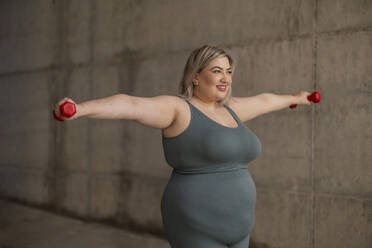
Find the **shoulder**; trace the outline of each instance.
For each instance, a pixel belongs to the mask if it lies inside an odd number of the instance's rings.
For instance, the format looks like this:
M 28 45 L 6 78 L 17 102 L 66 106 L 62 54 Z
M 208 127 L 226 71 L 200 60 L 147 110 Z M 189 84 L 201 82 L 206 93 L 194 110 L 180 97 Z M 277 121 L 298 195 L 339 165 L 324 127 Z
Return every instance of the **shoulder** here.
M 163 100 L 161 101 L 168 103 L 168 104 L 172 104 L 173 106 L 177 106 L 186 104 L 186 101 L 182 98 L 178 96 L 166 95 L 160 95 L 155 97 L 157 97 L 158 98 Z
M 250 120 L 264 113 L 265 113 L 265 107 L 267 99 L 267 94 L 264 93 L 253 96 L 247 97 L 232 97 L 228 105 L 238 116 L 242 121 L 243 122 Z
M 226 104 L 225 105 L 232 109 L 235 112 L 237 112 L 239 108 L 239 105 L 240 101 L 239 97 L 231 97 L 231 100 Z
M 178 108 L 184 104 L 185 104 L 185 102 L 182 98 L 178 96 L 166 95 L 159 95 L 151 98 L 151 102 L 160 104 L 167 108 Z
M 159 99 L 159 101 L 163 101 L 161 102 L 169 107 L 167 108 L 172 108 L 176 113 L 176 115 L 185 111 L 185 110 L 188 107 L 186 101 L 182 98 L 178 96 L 166 95 L 160 95 L 155 97 Z
M 177 96 L 169 95 L 157 95 L 159 96 L 155 96 L 155 98 L 162 99 L 162 101 L 165 101 L 169 103 L 179 104 L 180 103 L 183 101 L 184 101 L 181 97 Z
M 173 121 L 169 127 L 163 129 L 163 136 L 168 138 L 173 137 L 178 135 L 184 131 L 188 125 L 189 121 L 190 123 L 191 116 L 188 104 L 187 103 L 184 99 L 178 96 L 167 96 L 167 100 L 175 109 L 175 116 Z
M 246 97 L 232 97 L 230 102 L 228 106 L 231 107 L 239 109 L 240 108 L 244 108 L 248 106 L 257 104 L 261 104 L 262 102 L 267 100 L 267 93 L 262 93 L 257 95 Z

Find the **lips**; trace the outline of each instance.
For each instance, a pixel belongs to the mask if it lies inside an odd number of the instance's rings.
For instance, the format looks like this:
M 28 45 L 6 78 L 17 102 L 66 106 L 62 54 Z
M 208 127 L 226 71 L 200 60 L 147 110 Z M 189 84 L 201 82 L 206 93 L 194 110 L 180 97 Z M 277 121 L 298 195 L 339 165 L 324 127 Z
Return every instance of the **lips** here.
M 218 85 L 216 86 L 218 90 L 223 92 L 226 91 L 226 87 L 227 89 L 226 85 Z

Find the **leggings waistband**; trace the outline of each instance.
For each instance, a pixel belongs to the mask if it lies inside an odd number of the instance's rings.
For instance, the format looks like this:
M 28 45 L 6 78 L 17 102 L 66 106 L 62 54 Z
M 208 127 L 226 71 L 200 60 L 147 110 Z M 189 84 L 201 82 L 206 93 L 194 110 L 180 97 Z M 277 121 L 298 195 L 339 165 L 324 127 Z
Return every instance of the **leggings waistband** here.
M 191 169 L 187 170 L 179 169 L 174 168 L 173 170 L 175 173 L 182 174 L 205 174 L 218 173 L 229 172 L 238 170 L 243 169 L 248 169 L 248 166 L 243 164 L 237 166 L 237 165 L 229 167 L 225 167 L 199 168 Z

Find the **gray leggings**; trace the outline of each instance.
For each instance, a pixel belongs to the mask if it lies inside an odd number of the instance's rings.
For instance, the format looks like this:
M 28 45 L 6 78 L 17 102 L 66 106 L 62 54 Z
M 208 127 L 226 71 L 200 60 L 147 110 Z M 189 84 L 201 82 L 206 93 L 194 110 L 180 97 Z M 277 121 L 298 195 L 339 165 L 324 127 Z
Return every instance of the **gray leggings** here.
M 190 176 L 173 173 L 164 193 L 162 199 L 161 209 L 164 227 L 168 240 L 172 248 L 248 248 L 250 233 L 253 228 L 254 223 L 255 193 L 255 187 L 248 171 L 249 170 L 237 170 L 227 173 L 199 174 Z
M 191 236 L 193 237 L 183 238 L 185 239 L 169 240 L 169 241 L 171 245 L 171 248 L 248 248 L 249 246 L 249 240 L 250 236 L 249 235 L 234 244 L 226 245 L 220 242 L 205 236 L 195 235 Z

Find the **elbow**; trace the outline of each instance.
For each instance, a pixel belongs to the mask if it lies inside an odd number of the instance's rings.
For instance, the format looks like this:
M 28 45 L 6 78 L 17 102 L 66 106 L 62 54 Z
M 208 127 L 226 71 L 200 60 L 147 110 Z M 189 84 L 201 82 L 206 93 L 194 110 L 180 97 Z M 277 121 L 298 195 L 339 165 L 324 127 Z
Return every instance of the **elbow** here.
M 275 107 L 275 94 L 269 93 L 263 93 L 261 94 L 262 108 L 262 114 L 266 114 L 276 110 Z

